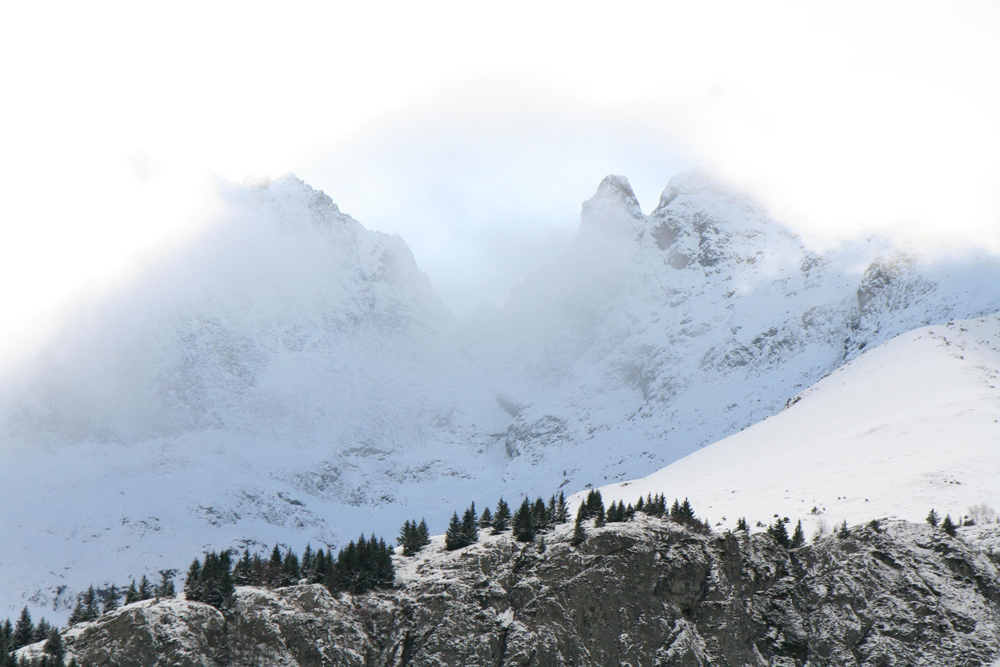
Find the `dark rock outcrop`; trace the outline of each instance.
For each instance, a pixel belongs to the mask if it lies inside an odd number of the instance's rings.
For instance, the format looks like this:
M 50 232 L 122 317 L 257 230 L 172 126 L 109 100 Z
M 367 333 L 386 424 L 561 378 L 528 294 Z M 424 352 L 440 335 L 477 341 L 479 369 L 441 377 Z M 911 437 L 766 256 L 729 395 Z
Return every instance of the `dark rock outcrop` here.
M 992 561 L 972 546 L 928 527 L 902 523 L 853 529 L 848 537 L 826 537 L 799 549 L 785 550 L 764 535 L 700 535 L 667 521 L 645 518 L 591 530 L 588 539 L 579 547 L 570 547 L 568 525 L 547 536 L 547 547 L 519 544 L 503 536 L 448 554 L 436 542 L 415 558 L 399 558 L 397 589 L 354 597 L 330 595 L 321 585 L 305 585 L 273 590 L 240 588 L 236 610 L 224 615 L 205 605 L 174 600 L 135 604 L 65 633 L 71 652 L 94 667 L 126 665 L 394 665 L 504 665 L 781 666 L 986 665 L 1000 653 L 1000 574 Z

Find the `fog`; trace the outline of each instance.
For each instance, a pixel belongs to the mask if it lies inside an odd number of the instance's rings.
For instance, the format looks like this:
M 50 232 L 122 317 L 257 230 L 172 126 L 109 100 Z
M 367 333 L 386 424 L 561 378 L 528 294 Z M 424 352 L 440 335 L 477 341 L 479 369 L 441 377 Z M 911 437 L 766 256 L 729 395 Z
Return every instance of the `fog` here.
M 39 340 L 50 314 L 84 290 L 126 279 L 140 265 L 217 216 L 203 204 L 198 186 L 209 172 L 239 183 L 248 174 L 296 172 L 368 227 L 401 234 L 449 307 L 459 316 L 483 300 L 500 303 L 520 278 L 566 242 L 576 228 L 580 204 L 608 172 L 628 175 L 646 212 L 672 173 L 697 164 L 756 196 L 796 229 L 824 244 L 879 231 L 916 243 L 1000 246 L 1000 87 L 1000 20 L 996 4 L 842 3 L 833 8 L 782 2 L 750 7 L 740 3 L 648 4 L 546 6 L 507 2 L 501 11 L 442 2 L 418 8 L 401 3 L 350 7 L 314 4 L 178 4 L 158 9 L 111 5 L 49 9 L 20 4 L 0 29 L 0 55 L 10 64 L 0 76 L 5 98 L 0 175 L 0 312 L 0 336 L 8 349 Z

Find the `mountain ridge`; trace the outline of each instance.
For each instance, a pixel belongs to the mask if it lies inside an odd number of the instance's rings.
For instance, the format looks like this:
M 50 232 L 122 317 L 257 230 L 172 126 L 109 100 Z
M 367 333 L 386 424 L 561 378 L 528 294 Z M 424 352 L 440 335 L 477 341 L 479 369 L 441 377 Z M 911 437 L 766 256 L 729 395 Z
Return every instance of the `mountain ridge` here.
M 323 195 L 294 177 L 223 188 L 232 205 L 219 225 L 123 290 L 88 330 L 70 330 L 19 384 L 4 387 L 5 436 L 59 444 L 58 453 L 37 447 L 20 452 L 0 474 L 7 511 L 0 528 L 18 538 L 0 564 L 13 574 L 0 587 L 0 599 L 11 609 L 26 601 L 64 613 L 68 597 L 84 583 L 183 565 L 172 560 L 207 547 L 313 543 L 335 546 L 372 527 L 389 536 L 414 513 L 426 515 L 434 530 L 442 530 L 457 496 L 493 504 L 499 495 L 543 494 L 638 477 L 780 411 L 791 398 L 856 355 L 918 325 L 1000 311 L 1000 264 L 985 254 L 937 258 L 901 253 L 882 240 L 848 245 L 820 254 L 750 200 L 694 172 L 672 178 L 653 213 L 643 215 L 625 177 L 608 177 L 583 207 L 580 234 L 551 263 L 526 277 L 502 307 L 457 321 L 439 300 L 401 238 L 367 231 Z M 68 553 L 58 570 L 51 554 Z M 31 497 L 30 510 L 15 499 Z

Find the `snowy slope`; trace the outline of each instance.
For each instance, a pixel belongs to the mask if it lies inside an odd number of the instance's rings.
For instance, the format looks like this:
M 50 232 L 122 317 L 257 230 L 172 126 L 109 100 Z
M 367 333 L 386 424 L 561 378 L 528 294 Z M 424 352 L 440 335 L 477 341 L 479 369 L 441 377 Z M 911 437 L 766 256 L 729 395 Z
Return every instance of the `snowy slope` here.
M 606 501 L 622 499 L 632 503 L 639 495 L 663 493 L 670 497 L 689 497 L 697 511 L 716 524 L 732 528 L 739 517 L 769 525 L 775 514 L 803 522 L 809 536 L 822 522 L 831 529 L 845 519 L 852 525 L 883 516 L 921 522 L 931 508 L 956 519 L 969 513 L 970 506 L 985 504 L 1000 509 L 1000 445 L 1000 317 L 991 317 L 923 328 L 901 336 L 856 358 L 799 395 L 788 409 L 722 441 L 713 444 L 645 478 L 601 488 Z
M 569 247 L 513 290 L 507 303 L 456 321 L 443 305 L 401 238 L 367 230 L 324 195 L 291 176 L 245 187 L 219 183 L 227 214 L 193 241 L 161 258 L 117 291 L 85 306 L 46 351 L 0 381 L 0 533 L 7 538 L 0 552 L 0 616 L 30 600 L 39 607 L 61 609 L 81 586 L 184 566 L 201 549 L 279 542 L 301 550 L 307 541 L 335 546 L 365 530 L 392 537 L 404 519 L 426 516 L 435 533 L 470 500 L 493 505 L 499 495 L 545 494 L 642 476 L 780 411 L 788 400 L 858 354 L 912 328 L 1000 311 L 1000 261 L 982 254 L 918 256 L 876 238 L 819 253 L 752 201 L 693 172 L 672 179 L 653 213 L 643 214 L 625 178 L 609 176 L 583 208 L 580 233 Z

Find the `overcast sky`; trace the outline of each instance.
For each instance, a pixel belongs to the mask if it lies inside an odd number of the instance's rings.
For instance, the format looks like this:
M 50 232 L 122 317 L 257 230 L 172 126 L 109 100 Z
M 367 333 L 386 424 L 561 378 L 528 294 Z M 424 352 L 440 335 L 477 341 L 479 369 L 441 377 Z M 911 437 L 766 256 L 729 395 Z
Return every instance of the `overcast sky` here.
M 996 3 L 581 3 L 213 3 L 16 3 L 0 22 L 0 119 L 0 285 L 1 335 L 22 329 L 48 307 L 89 281 L 113 279 L 138 256 L 194 229 L 209 216 L 195 186 L 207 172 L 240 182 L 248 174 L 296 172 L 368 227 L 402 235 L 446 302 L 460 315 L 483 299 L 500 303 L 510 286 L 574 233 L 581 204 L 608 172 L 629 176 L 647 212 L 672 174 L 698 164 L 757 196 L 801 230 L 826 241 L 876 230 L 916 239 L 1000 245 L 1000 10 Z M 137 181 L 134 156 L 148 154 Z

